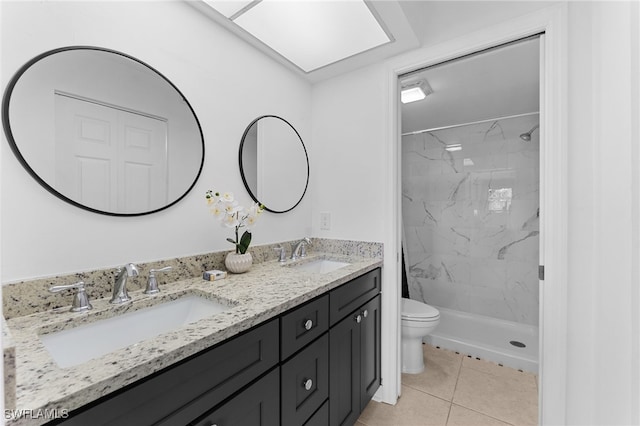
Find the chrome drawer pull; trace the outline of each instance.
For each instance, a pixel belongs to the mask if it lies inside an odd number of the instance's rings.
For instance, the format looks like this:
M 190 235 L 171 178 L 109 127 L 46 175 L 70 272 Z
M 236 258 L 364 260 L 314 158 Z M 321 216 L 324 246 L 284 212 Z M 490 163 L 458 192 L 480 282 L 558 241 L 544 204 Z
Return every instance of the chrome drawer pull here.
M 307 319 L 304 323 L 304 327 L 307 331 L 311 329 L 313 326 L 313 321 L 311 319 Z
M 303 387 L 308 391 L 312 389 L 313 383 L 312 379 L 306 379 L 303 383 Z

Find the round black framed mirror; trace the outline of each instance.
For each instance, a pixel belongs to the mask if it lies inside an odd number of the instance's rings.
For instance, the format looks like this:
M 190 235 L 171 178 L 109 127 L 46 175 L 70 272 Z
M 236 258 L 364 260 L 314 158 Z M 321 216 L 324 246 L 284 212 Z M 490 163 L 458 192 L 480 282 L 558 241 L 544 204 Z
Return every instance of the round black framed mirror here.
M 70 46 L 44 52 L 22 66 L 7 85 L 2 102 L 2 122 L 7 139 L 20 164 L 49 192 L 74 206 L 97 213 L 115 216 L 137 216 L 157 212 L 177 203 L 192 189 L 201 173 L 204 161 L 204 140 L 200 124 L 190 104 L 177 87 L 158 71 L 140 60 L 118 51 L 93 46 Z
M 275 213 L 285 213 L 296 207 L 302 200 L 306 192 L 309 180 L 309 164 L 307 151 L 302 139 L 297 131 L 289 122 L 282 118 L 274 115 L 264 115 L 253 120 L 246 129 L 242 137 L 239 152 L 239 163 L 241 175 L 246 188 L 253 200 L 264 205 L 266 210 Z

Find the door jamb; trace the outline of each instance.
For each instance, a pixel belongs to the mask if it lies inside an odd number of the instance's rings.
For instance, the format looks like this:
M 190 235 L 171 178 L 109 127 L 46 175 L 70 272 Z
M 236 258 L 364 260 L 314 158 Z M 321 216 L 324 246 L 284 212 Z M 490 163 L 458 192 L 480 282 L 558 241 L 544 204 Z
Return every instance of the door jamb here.
M 540 324 L 539 383 L 539 424 L 566 424 L 567 306 L 568 246 L 567 179 L 567 73 L 568 5 L 564 3 L 556 5 L 483 29 L 435 46 L 416 50 L 389 61 L 386 72 L 388 79 L 388 118 L 387 175 L 391 190 L 388 216 L 394 223 L 388 239 L 397 259 L 401 259 L 401 175 L 399 89 L 398 77 L 408 72 L 539 33 L 544 33 L 541 83 L 540 128 L 540 261 L 545 267 L 545 280 L 540 282 Z M 400 361 L 396 366 L 395 395 L 400 394 L 401 384 Z M 401 269 L 397 260 L 393 272 L 397 283 L 401 282 Z M 401 335 L 397 332 L 397 346 L 399 351 Z M 401 303 L 398 295 L 393 293 L 397 304 Z M 396 400 L 386 392 L 386 399 Z

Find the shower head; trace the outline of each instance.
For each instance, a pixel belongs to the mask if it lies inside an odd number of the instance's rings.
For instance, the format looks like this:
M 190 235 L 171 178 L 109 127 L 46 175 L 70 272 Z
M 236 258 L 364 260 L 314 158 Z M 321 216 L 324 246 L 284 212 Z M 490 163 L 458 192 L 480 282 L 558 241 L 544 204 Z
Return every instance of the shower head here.
M 527 142 L 531 140 L 531 136 L 534 131 L 539 127 L 539 124 L 537 124 L 528 132 L 524 133 L 520 135 L 520 137 L 523 141 L 527 141 Z

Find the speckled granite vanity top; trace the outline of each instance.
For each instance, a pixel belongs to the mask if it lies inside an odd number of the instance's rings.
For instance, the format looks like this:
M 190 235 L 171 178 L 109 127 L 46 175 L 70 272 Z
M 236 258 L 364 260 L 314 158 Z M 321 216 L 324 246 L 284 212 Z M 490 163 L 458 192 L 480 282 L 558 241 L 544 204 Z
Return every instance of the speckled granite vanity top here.
M 281 265 L 276 259 L 255 264 L 246 274 L 229 274 L 226 279 L 209 282 L 198 276 L 160 285 L 161 293 L 147 296 L 141 290 L 129 291 L 132 301 L 122 305 L 110 305 L 107 298 L 90 300 L 94 309 L 86 313 L 70 313 L 68 306 L 8 319 L 7 325 L 11 333 L 16 355 L 16 408 L 27 410 L 73 410 L 96 399 L 235 335 L 382 265 L 382 256 L 366 257 L 332 253 L 314 252 L 304 260 L 309 261 L 319 257 L 347 262 L 351 264 L 326 274 L 316 274 Z M 38 336 L 157 304 L 189 294 L 193 294 L 229 305 L 230 309 L 183 327 L 70 368 L 60 368 L 45 349 Z M 23 419 L 9 424 L 41 424 L 47 420 Z M 127 330 L 113 331 L 126 333 Z

